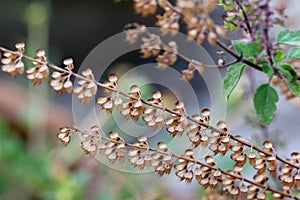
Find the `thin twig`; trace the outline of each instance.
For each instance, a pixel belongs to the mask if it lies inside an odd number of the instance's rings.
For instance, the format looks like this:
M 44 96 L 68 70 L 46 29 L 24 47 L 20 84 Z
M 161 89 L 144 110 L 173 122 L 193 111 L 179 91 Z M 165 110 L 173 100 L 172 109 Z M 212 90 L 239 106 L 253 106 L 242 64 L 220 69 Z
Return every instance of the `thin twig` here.
M 250 24 L 250 22 L 246 13 L 243 7 L 239 1 L 240 0 L 235 0 L 235 1 L 240 9 L 241 9 L 244 19 L 245 25 L 246 23 L 247 30 L 250 35 L 250 36 L 253 40 L 253 35 L 252 30 Z

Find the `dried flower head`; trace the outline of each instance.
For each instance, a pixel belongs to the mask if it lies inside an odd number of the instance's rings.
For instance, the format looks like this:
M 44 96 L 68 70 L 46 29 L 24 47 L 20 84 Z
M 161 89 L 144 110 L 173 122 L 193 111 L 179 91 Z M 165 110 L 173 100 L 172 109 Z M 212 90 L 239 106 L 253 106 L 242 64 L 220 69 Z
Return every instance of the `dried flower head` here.
M 133 3 L 134 8 L 137 14 L 141 14 L 142 16 L 146 16 L 152 14 L 154 14 L 156 12 L 157 6 L 157 1 L 155 0 L 134 0 Z
M 1 63 L 4 64 L 1 66 L 1 70 L 7 74 L 13 77 L 17 74 L 18 74 L 22 75 L 24 72 L 24 64 L 22 61 L 22 55 L 25 51 L 25 43 L 23 42 L 19 42 L 15 44 L 15 46 L 17 50 L 20 54 L 13 54 L 9 52 L 3 52 L 3 54 L 2 54 L 4 58 L 1 59 Z
M 85 103 L 91 101 L 94 96 L 96 95 L 97 91 L 97 87 L 92 71 L 88 68 L 84 70 L 83 69 L 82 74 L 85 79 L 82 79 L 78 80 L 78 86 L 75 87 L 73 91 L 76 95 L 77 93 L 77 97 L 81 102 Z
M 30 67 L 26 70 L 27 75 L 27 79 L 32 81 L 31 82 L 35 85 L 36 84 L 40 84 L 43 80 L 47 78 L 49 74 L 49 69 L 47 64 L 46 61 L 45 51 L 40 49 L 36 51 L 37 58 L 36 59 L 38 60 L 33 62 L 34 66 Z

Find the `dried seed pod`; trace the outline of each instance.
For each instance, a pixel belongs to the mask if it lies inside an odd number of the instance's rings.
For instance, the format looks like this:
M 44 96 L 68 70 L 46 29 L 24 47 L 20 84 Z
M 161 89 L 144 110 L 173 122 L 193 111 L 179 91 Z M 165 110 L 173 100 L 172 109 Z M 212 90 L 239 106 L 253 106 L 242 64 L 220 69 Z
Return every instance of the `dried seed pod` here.
M 251 151 L 248 155 L 248 159 L 250 164 L 253 166 L 256 164 L 256 155 L 252 152 Z
M 295 186 L 298 190 L 300 187 L 300 171 L 298 171 L 298 173 L 294 176 L 294 180 Z
M 228 149 L 223 143 L 219 145 L 218 148 L 218 152 L 220 152 L 223 156 L 227 153 Z
M 203 9 L 207 12 L 209 13 L 214 10 L 214 9 L 217 5 L 217 1 L 215 0 L 205 0 L 207 1 L 203 1 Z
M 203 109 L 202 111 L 202 115 L 204 119 L 204 120 L 208 122 L 210 119 L 210 115 L 211 113 L 209 109 Z
M 240 155 L 236 157 L 235 162 L 236 160 L 236 165 L 242 167 L 243 167 L 247 160 L 247 159 L 246 155 L 242 153 L 241 155 L 240 153 Z
M 119 106 L 123 103 L 123 100 L 119 97 L 117 96 L 114 100 L 114 105 Z
M 222 139 L 221 143 L 222 141 L 222 145 L 223 143 L 226 148 L 227 149 L 231 148 L 230 147 L 230 139 L 229 135 L 227 135 Z
M 192 149 L 188 149 L 186 150 L 185 151 L 185 155 L 190 158 L 193 158 L 194 153 Z
M 259 192 L 257 195 L 257 199 L 260 200 L 265 200 L 266 199 L 266 195 L 265 192 Z
M 159 36 L 154 34 L 152 34 L 147 38 L 143 37 L 142 40 L 143 44 L 141 46 L 141 53 L 144 55 L 141 57 L 145 58 L 148 58 L 152 56 L 157 56 L 159 53 L 161 49 L 161 41 Z
M 181 101 L 177 101 L 175 104 L 176 109 L 184 109 L 184 103 Z
M 192 118 L 197 121 L 202 122 L 203 122 L 203 120 L 200 116 L 199 114 L 194 114 L 196 115 L 192 115 Z M 198 124 L 196 125 L 200 128 L 201 128 Z
M 15 46 L 19 53 L 23 54 L 25 51 L 25 44 L 22 40 L 21 42 L 17 42 L 15 45 Z
M 259 174 L 254 175 L 254 177 L 253 177 L 255 182 L 256 182 L 263 185 L 264 184 L 269 180 L 267 179 L 269 179 L 267 174 L 266 173 L 263 173 Z
M 277 168 L 276 157 L 275 153 L 274 155 L 267 157 L 267 161 L 269 164 L 268 171 L 269 171 L 271 175 L 276 176 Z
M 231 150 L 235 153 L 233 154 L 241 154 L 243 150 L 243 147 L 239 146 L 231 146 Z
M 264 173 L 266 169 L 266 164 L 264 163 L 260 163 L 262 164 L 257 164 L 253 167 L 257 170 L 258 173 Z
M 147 16 L 155 13 L 157 8 L 157 4 L 156 0 L 134 0 L 133 2 L 133 6 L 135 10 L 135 11 L 137 14 L 141 14 L 143 16 Z
M 244 144 L 240 142 L 237 141 L 239 140 L 244 141 L 246 140 L 242 139 L 244 138 L 239 135 L 235 136 L 234 135 L 235 141 L 237 146 L 242 147 L 244 146 Z
M 176 164 L 178 165 L 174 165 L 174 169 L 178 171 L 181 171 L 186 169 L 187 168 L 187 164 Z
M 116 141 L 120 140 L 119 134 L 116 132 L 112 131 L 109 133 L 109 137 L 113 140 L 117 140 Z
M 166 33 L 171 32 L 168 30 L 174 30 L 170 33 L 172 34 L 176 34 L 177 31 L 178 33 L 179 27 L 179 23 L 178 23 L 180 16 L 177 12 L 175 12 L 171 9 L 165 9 L 165 13 L 162 15 L 158 15 L 156 16 L 158 20 L 157 19 L 156 25 L 161 28 L 163 29 L 163 34 Z
M 64 127 L 60 129 L 58 135 L 57 133 L 57 137 L 63 145 L 67 146 L 70 142 L 71 141 L 71 137 L 70 136 L 71 132 L 68 128 Z
M 217 40 L 217 34 L 215 32 L 211 31 L 208 33 L 208 40 L 211 45 L 215 45 Z
M 259 188 L 257 186 L 253 185 L 249 185 L 248 188 L 248 192 L 251 193 L 257 194 L 259 192 Z
M 224 38 L 228 37 L 227 36 L 227 29 L 224 27 L 223 27 L 216 25 L 215 28 L 216 33 L 220 36 Z
M 211 156 L 206 156 L 205 159 L 206 163 L 211 166 L 215 166 L 216 164 L 214 158 Z
M 279 171 L 284 175 L 290 175 L 292 171 L 292 169 L 288 167 L 281 166 L 280 168 L 279 166 Z
M 277 193 L 273 193 L 273 198 L 276 200 L 283 200 L 283 196 L 281 194 Z
M 217 155 L 219 152 L 219 147 L 218 149 L 219 145 L 217 144 L 210 144 L 209 146 L 209 150 L 210 150 L 215 154 L 213 155 Z
M 140 154 L 140 150 L 136 149 L 133 149 L 128 151 L 128 155 L 131 157 L 139 156 Z
M 77 97 L 82 103 L 86 103 L 92 100 L 92 99 L 96 94 L 98 89 L 92 72 L 91 69 L 88 68 L 82 71 L 82 75 L 89 80 L 84 80 L 82 79 L 78 80 L 78 86 L 75 87 L 73 91 L 76 95 L 77 93 Z M 109 104 L 111 104 L 110 102 Z M 108 104 L 107 106 L 109 106 Z
M 203 147 L 207 147 L 209 140 L 209 138 L 207 134 L 202 134 L 201 137 L 200 142 L 201 140 L 201 144 Z
M 222 172 L 218 169 L 219 170 L 215 170 L 213 174 L 214 178 L 219 181 L 221 181 L 222 177 Z
M 112 113 L 114 107 L 114 103 L 111 99 L 110 97 L 101 97 L 97 99 L 97 102 L 101 107 L 103 109 L 110 113 Z
M 194 70 L 188 69 L 183 69 L 185 70 L 181 70 L 182 76 L 183 79 L 188 81 L 193 79 L 194 77 Z
M 74 69 L 73 59 L 72 58 L 68 58 L 64 60 L 63 63 L 66 67 L 66 69 L 70 71 Z
M 167 150 L 167 145 L 165 143 L 161 142 L 160 142 L 157 144 L 159 148 L 160 149 L 164 151 Z
M 243 184 L 240 188 L 241 196 L 242 198 L 246 198 L 248 194 L 248 187 Z
M 233 187 L 229 192 L 231 196 L 232 194 L 233 199 L 238 199 L 240 192 L 239 188 L 235 187 Z
M 42 62 L 46 61 L 46 52 L 42 49 L 38 49 L 36 52 L 36 56 L 42 61 L 44 61 Z
M 226 132 L 228 131 L 226 123 L 223 121 L 219 121 L 217 124 L 218 128 L 223 131 Z
M 200 34 L 199 32 L 197 39 L 196 39 L 199 44 L 203 44 L 205 42 L 206 36 L 202 31 Z
M 139 136 L 138 139 L 139 142 L 145 144 L 143 143 L 147 143 L 147 137 L 145 136 Z
M 295 164 L 300 164 L 300 153 L 298 152 L 294 152 L 291 154 L 292 160 Z
M 130 92 L 131 94 L 135 94 L 139 95 L 140 94 L 140 90 L 138 86 L 136 85 L 132 85 L 130 88 Z
M 154 91 L 152 94 L 153 99 L 160 100 L 162 96 L 160 91 Z
M 271 142 L 270 141 L 266 141 L 263 143 L 264 149 L 268 152 L 273 152 L 273 146 Z
M 209 186 L 211 190 L 215 190 L 216 189 L 218 185 L 218 181 L 215 179 L 211 177 L 209 180 Z
M 33 62 L 34 66 L 33 67 L 29 67 L 26 71 L 27 75 L 27 79 L 31 81 L 34 85 L 36 84 L 40 84 L 44 79 L 48 77 L 49 73 L 49 70 L 47 64 L 43 62 Z M 38 51 L 37 52 L 38 54 Z
M 205 188 L 207 188 L 209 185 L 209 179 L 208 178 L 204 178 L 200 180 L 199 184 L 203 186 Z
M 117 75 L 115 74 L 110 74 L 108 80 L 109 78 L 109 82 L 113 83 L 117 83 L 118 79 Z
M 191 183 L 193 178 L 194 177 L 193 172 L 192 170 L 188 170 L 184 175 L 184 178 L 187 183 Z
M 294 182 L 294 178 L 291 176 L 283 176 L 282 181 L 283 185 L 286 186 L 290 188 L 293 186 Z

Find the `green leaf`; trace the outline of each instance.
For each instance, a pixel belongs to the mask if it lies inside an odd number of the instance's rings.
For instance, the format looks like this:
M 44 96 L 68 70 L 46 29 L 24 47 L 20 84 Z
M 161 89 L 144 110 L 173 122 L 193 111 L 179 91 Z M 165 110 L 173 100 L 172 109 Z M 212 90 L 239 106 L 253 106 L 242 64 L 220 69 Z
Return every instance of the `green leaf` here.
M 298 76 L 297 72 L 288 64 L 284 64 L 280 66 L 279 69 L 282 73 L 288 80 L 291 83 L 295 82 L 297 80 Z
M 278 50 L 276 53 L 276 56 L 274 58 L 274 63 L 277 64 L 282 61 L 286 59 L 286 55 L 285 54 L 282 50 Z
M 262 67 L 262 71 L 268 75 L 268 77 L 272 77 L 274 74 L 274 69 L 270 66 L 266 64 L 265 63 Z
M 288 58 L 291 59 L 300 59 L 300 47 L 296 47 L 298 48 L 294 48 L 290 49 L 290 50 L 288 54 Z
M 243 41 L 237 40 L 233 40 L 232 43 L 237 53 L 241 54 L 245 56 L 255 56 L 260 54 L 259 42 L 257 41 L 250 43 L 244 43 Z
M 278 44 L 282 44 L 291 45 L 300 46 L 300 30 L 292 30 L 286 29 L 281 31 L 277 34 L 276 43 Z
M 275 89 L 268 84 L 263 84 L 257 89 L 254 95 L 254 104 L 256 112 L 259 116 L 261 122 L 266 125 L 270 124 L 273 118 L 273 115 L 277 108 L 276 105 L 279 99 L 278 95 Z
M 298 82 L 296 81 L 292 83 L 288 83 L 288 86 L 292 93 L 296 96 L 300 96 L 300 86 Z
M 225 99 L 228 100 L 230 95 L 238 83 L 245 67 L 246 65 L 243 63 L 238 63 L 231 65 L 227 70 L 227 74 L 223 81 L 223 88 Z

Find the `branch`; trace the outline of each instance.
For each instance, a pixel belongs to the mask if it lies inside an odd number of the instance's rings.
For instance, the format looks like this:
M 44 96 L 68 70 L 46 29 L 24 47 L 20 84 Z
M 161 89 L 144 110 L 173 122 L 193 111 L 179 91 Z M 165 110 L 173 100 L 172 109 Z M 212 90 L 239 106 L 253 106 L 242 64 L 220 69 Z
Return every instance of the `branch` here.
M 189 120 L 206 128 L 223 136 L 229 136 L 233 140 L 246 146 L 254 149 L 263 154 L 267 156 L 273 156 L 274 154 L 264 150 L 264 149 L 257 147 L 253 144 L 245 140 L 235 136 L 229 133 L 214 127 L 200 120 L 197 120 L 192 117 L 175 111 L 171 109 L 155 103 L 134 96 L 118 90 L 118 89 L 107 85 L 107 84 L 100 83 L 95 80 L 91 80 L 87 78 L 72 71 L 70 71 L 49 63 L 47 61 L 43 62 L 38 59 L 33 58 L 16 51 L 9 50 L 3 47 L 0 47 L 0 50 L 4 52 L 8 52 L 28 60 L 34 63 L 38 63 L 43 65 L 47 65 L 48 67 L 63 73 L 69 74 L 81 80 L 84 80 L 88 82 L 94 82 L 98 86 L 109 91 L 118 93 L 129 99 L 135 100 L 136 101 L 141 99 L 142 103 L 149 106 L 169 113 L 175 116 L 181 117 L 185 117 Z M 300 169 L 300 165 L 295 164 L 277 155 L 276 154 L 276 158 L 285 164 L 297 169 Z M 228 49 L 219 42 L 217 43 L 224 47 L 224 50 Z M 235 55 L 239 58 L 238 54 L 232 54 Z M 243 60 L 246 64 L 249 62 Z M 233 52 L 230 49 L 229 52 Z M 256 64 L 251 63 L 254 65 Z
M 176 109 L 171 109 L 163 106 L 163 105 L 152 100 L 146 100 L 142 98 L 140 92 L 138 96 L 133 93 L 137 92 L 132 92 L 128 94 L 119 90 L 117 86 L 117 78 L 110 79 L 110 83 L 106 82 L 104 83 L 100 83 L 84 74 L 80 75 L 72 71 L 68 68 L 64 69 L 57 66 L 49 63 L 45 60 L 39 59 L 42 57 L 37 54 L 38 58 L 34 58 L 24 55 L 22 51 L 12 51 L 2 47 L 0 47 L 0 50 L 4 52 L 4 56 L 10 55 L 9 56 L 13 55 L 14 56 L 9 58 L 16 64 L 15 60 L 25 59 L 31 61 L 36 67 L 40 66 L 47 66 L 59 72 L 64 73 L 66 77 L 74 76 L 80 80 L 84 80 L 85 84 L 89 85 L 94 84 L 108 91 L 116 93 L 122 95 L 128 99 L 132 108 L 129 109 L 135 109 L 136 102 L 140 101 L 145 105 L 168 113 L 174 116 L 170 119 L 163 119 L 166 120 L 180 120 L 175 123 L 185 123 L 185 120 L 181 119 L 186 119 L 196 124 L 200 127 L 206 127 L 200 130 L 205 131 L 210 130 L 213 135 L 211 139 L 213 140 L 218 139 L 215 141 L 222 140 L 227 137 L 236 142 L 236 145 L 230 145 L 230 147 L 241 147 L 240 145 L 249 147 L 249 149 L 253 149 L 260 153 L 265 164 L 265 166 L 268 159 L 276 158 L 276 160 L 280 161 L 292 170 L 293 168 L 299 170 L 300 166 L 295 162 L 285 159 L 277 155 L 272 147 L 273 146 L 269 143 L 268 147 L 260 148 L 238 136 L 235 136 L 228 132 L 226 126 L 223 121 L 220 126 L 218 125 L 219 128 L 216 128 L 210 125 L 208 121 L 209 120 L 209 116 L 202 114 L 204 116 L 204 120 L 196 117 L 187 115 L 185 111 L 183 103 L 176 107 Z M 265 190 L 269 190 L 275 193 L 281 194 L 288 197 L 297 199 L 290 194 L 279 192 L 265 185 L 260 182 L 255 182 L 247 179 L 247 183 L 248 182 L 257 186 Z M 207 167 L 205 164 L 194 160 L 190 160 L 183 158 L 190 162 L 195 162 L 200 165 Z M 235 174 L 234 173 L 233 177 L 240 180 L 245 180 L 242 176 Z M 222 173 L 232 177 L 230 172 L 222 170 Z M 239 166 L 238 160 L 233 159 L 236 161 L 236 165 Z M 107 108 L 103 108 L 109 111 L 112 107 Z M 183 124 L 182 125 L 187 128 L 188 124 Z M 141 111 L 145 108 L 140 105 Z M 210 168 L 216 170 L 221 170 L 217 168 Z M 61 90 L 52 88 L 59 92 Z M 218 132 L 219 136 L 214 134 Z M 171 125 L 164 122 L 170 127 Z M 200 132 L 201 135 L 206 133 Z M 46 58 L 44 54 L 42 56 Z M 103 106 L 100 102 L 99 104 Z M 225 153 L 229 150 L 227 149 Z
M 80 130 L 77 128 L 64 128 L 70 130 L 66 131 L 66 129 L 62 134 L 68 132 L 67 137 L 70 137 L 72 133 L 76 132 L 84 135 L 89 134 L 92 138 L 89 139 L 94 142 L 94 137 L 99 138 L 101 142 L 101 140 L 105 140 L 112 143 L 119 145 L 124 145 L 131 148 L 135 150 L 137 149 L 142 150 L 149 151 L 163 155 L 170 156 L 175 159 L 173 162 L 177 159 L 181 160 L 180 163 L 185 163 L 187 169 L 187 165 L 190 163 L 194 165 L 197 164 L 202 167 L 205 167 L 213 171 L 209 173 L 212 173 L 218 171 L 227 176 L 228 177 L 232 177 L 228 180 L 239 180 L 243 182 L 246 182 L 252 185 L 260 188 L 264 191 L 268 190 L 275 194 L 279 194 L 285 197 L 291 198 L 293 199 L 300 200 L 300 199 L 290 194 L 280 191 L 273 189 L 269 186 L 262 185 L 244 177 L 232 171 L 226 171 L 214 166 L 214 160 L 210 163 L 206 163 L 198 161 L 194 158 L 193 153 L 188 155 L 182 156 L 184 155 L 178 155 L 170 152 L 166 149 L 164 150 L 160 150 L 153 148 L 149 147 L 147 140 L 143 138 L 143 142 L 136 143 L 125 143 L 115 132 L 113 138 L 110 138 L 103 136 L 97 131 L 97 134 L 89 133 L 85 131 Z M 91 154 L 86 147 L 82 146 L 86 153 Z M 223 177 L 220 182 L 227 179 Z M 175 166 L 173 167 L 178 171 Z M 98 146 L 100 144 L 94 144 Z M 187 153 L 190 150 L 186 150 Z M 92 154 L 95 154 L 94 150 Z

